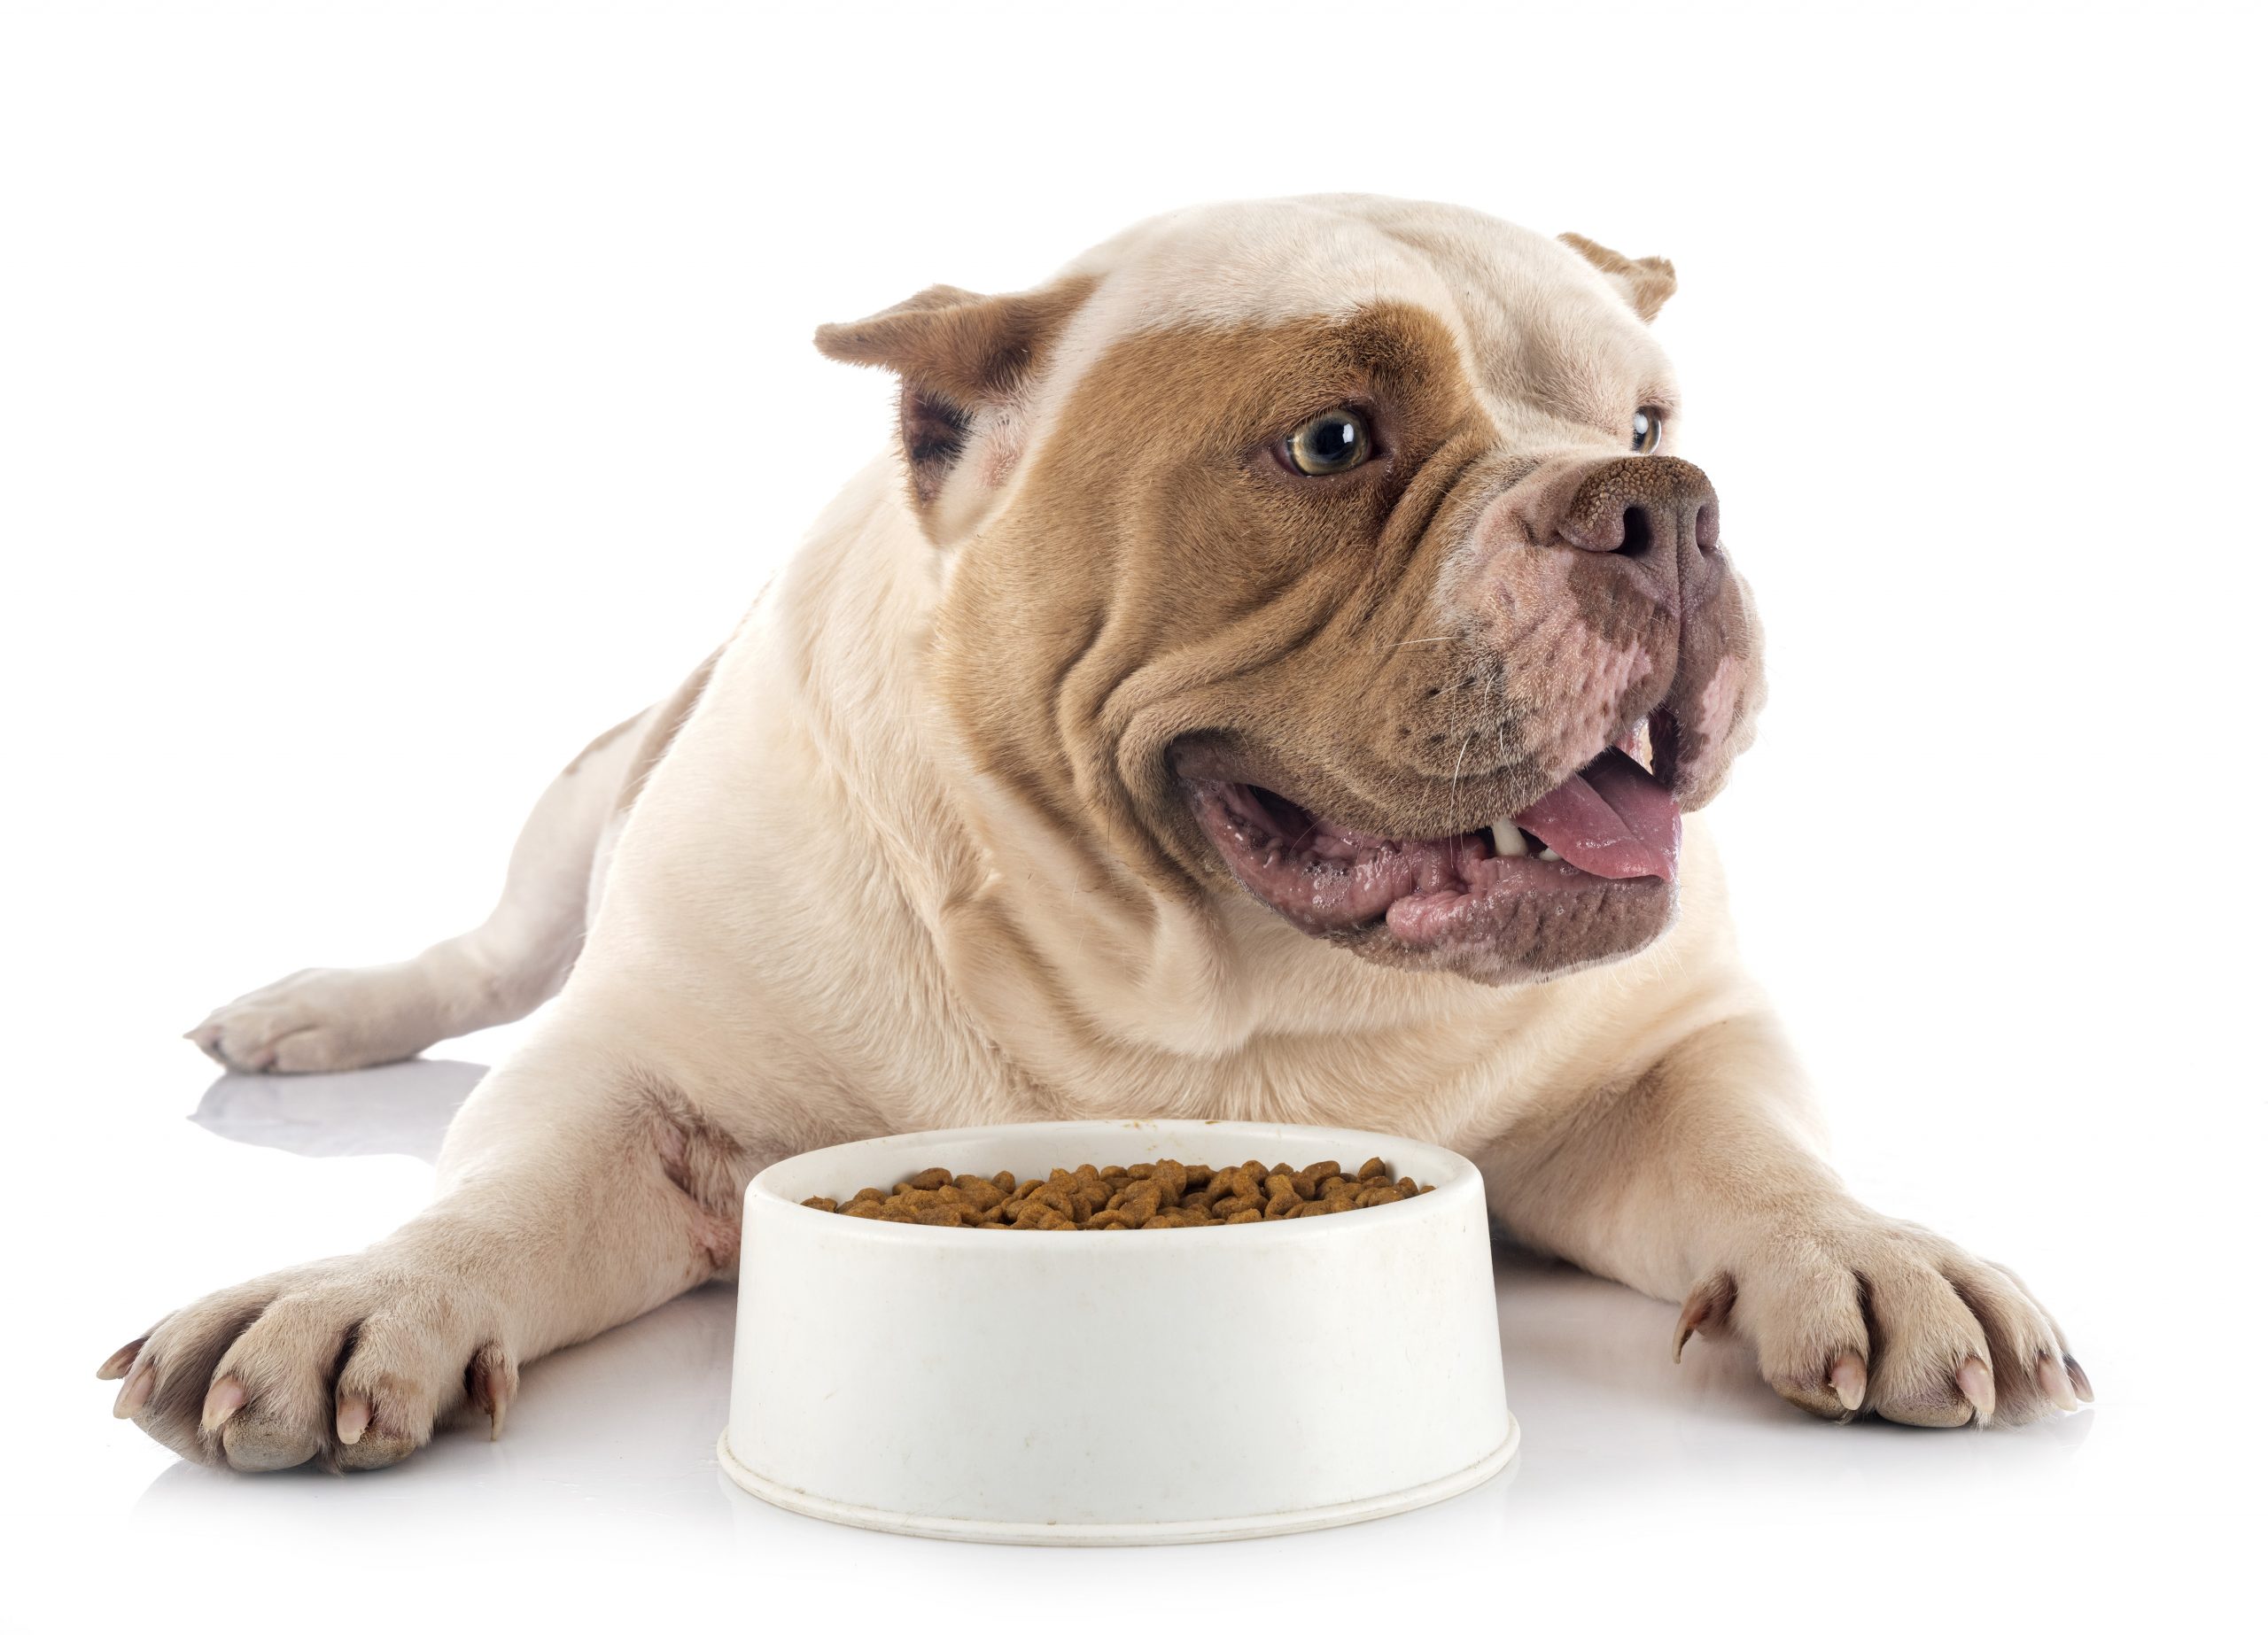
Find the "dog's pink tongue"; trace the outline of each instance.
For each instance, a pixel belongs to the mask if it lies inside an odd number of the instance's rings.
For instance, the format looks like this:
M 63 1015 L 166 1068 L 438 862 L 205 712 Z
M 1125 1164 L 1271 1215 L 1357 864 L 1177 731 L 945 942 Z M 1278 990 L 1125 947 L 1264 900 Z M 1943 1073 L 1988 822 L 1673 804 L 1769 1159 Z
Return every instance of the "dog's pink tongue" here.
M 1674 798 L 1642 765 L 1619 749 L 1612 749 L 1515 817 L 1514 821 L 1582 872 L 1612 879 L 1653 875 L 1669 881 L 1675 879 L 1681 830 L 1680 810 Z

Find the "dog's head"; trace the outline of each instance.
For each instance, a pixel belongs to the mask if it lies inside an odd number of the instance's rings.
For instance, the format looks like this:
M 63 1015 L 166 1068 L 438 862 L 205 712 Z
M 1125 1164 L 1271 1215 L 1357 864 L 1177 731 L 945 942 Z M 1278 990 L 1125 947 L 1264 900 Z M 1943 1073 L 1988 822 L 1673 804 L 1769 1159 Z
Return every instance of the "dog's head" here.
M 1252 896 L 1301 929 L 1374 961 L 1497 981 L 1532 980 L 1631 953 L 1661 934 L 1674 913 L 1680 815 L 1713 797 L 1748 738 L 1761 694 L 1759 630 L 1720 539 L 1718 500 L 1703 471 L 1676 456 L 1680 408 L 1669 366 L 1646 326 L 1674 285 L 1669 264 L 1541 236 L 1465 210 L 1362 197 L 1199 208 L 1147 223 L 1093 252 L 1037 292 L 985 298 L 944 288 L 818 337 L 828 355 L 897 370 L 909 494 L 944 575 L 934 654 L 939 684 L 983 775 L 1047 824 L 1161 895 L 1223 906 Z

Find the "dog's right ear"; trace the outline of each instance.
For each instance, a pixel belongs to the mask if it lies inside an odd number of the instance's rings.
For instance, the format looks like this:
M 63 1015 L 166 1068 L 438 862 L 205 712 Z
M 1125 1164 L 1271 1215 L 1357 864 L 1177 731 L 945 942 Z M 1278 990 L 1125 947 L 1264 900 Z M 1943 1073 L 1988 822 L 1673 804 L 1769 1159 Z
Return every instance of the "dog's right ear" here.
M 862 321 L 820 326 L 813 338 L 820 353 L 839 361 L 891 368 L 900 377 L 899 430 L 913 503 L 926 531 L 936 540 L 959 536 L 975 524 L 1021 457 L 1025 437 L 1023 389 L 1094 283 L 1091 278 L 1076 278 L 1023 293 L 988 298 L 940 284 Z
M 1643 320 L 1650 324 L 1678 286 L 1673 263 L 1661 257 L 1628 258 L 1580 234 L 1560 233 L 1558 241 L 1571 248 L 1606 276 Z

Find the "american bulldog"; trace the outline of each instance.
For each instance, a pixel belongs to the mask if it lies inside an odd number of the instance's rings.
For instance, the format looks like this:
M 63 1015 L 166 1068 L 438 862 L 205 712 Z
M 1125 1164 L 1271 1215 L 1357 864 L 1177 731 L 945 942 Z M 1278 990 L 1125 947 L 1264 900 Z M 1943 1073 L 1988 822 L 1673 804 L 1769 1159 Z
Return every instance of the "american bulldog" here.
M 2089 1394 L 2055 1323 L 2010 1271 L 1854 1200 L 1825 1162 L 1797 1065 L 1736 953 L 1718 863 L 1697 821 L 1751 737 L 1762 692 L 1759 626 L 1706 475 L 1686 459 L 1677 383 L 1647 325 L 1674 287 L 1671 267 L 1439 205 L 1338 196 L 1197 208 L 1136 226 L 1029 292 L 989 298 L 944 286 L 816 337 L 827 357 L 895 372 L 896 446 L 852 478 L 784 572 L 673 696 L 593 741 L 537 802 L 490 918 L 400 965 L 300 972 L 220 1008 L 190 1037 L 235 1071 L 345 1070 L 557 1003 L 457 1115 L 431 1208 L 367 1251 L 284 1270 L 186 1304 L 108 1360 L 117 1411 L 184 1456 L 250 1470 L 392 1464 L 467 1406 L 501 1423 L 523 1366 L 735 1270 L 741 1191 L 765 1163 L 819 1143 L 990 1121 L 1128 1116 L 1278 1120 L 1385 1130 L 1453 1146 L 1480 1166 L 1501 1223 L 1522 1241 L 1681 1306 L 1674 1336 L 1736 1337 L 1777 1392 L 1814 1414 L 1941 1426 L 2026 1421 Z

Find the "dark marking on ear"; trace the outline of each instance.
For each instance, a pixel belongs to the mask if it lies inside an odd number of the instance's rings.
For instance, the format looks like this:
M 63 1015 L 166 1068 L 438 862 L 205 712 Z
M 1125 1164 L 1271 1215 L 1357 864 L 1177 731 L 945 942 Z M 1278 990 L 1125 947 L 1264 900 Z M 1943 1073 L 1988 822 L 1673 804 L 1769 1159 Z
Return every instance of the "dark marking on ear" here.
M 936 499 L 951 469 L 965 449 L 970 428 L 970 416 L 959 407 L 908 379 L 902 383 L 899 403 L 899 436 L 917 503 L 926 506 Z

